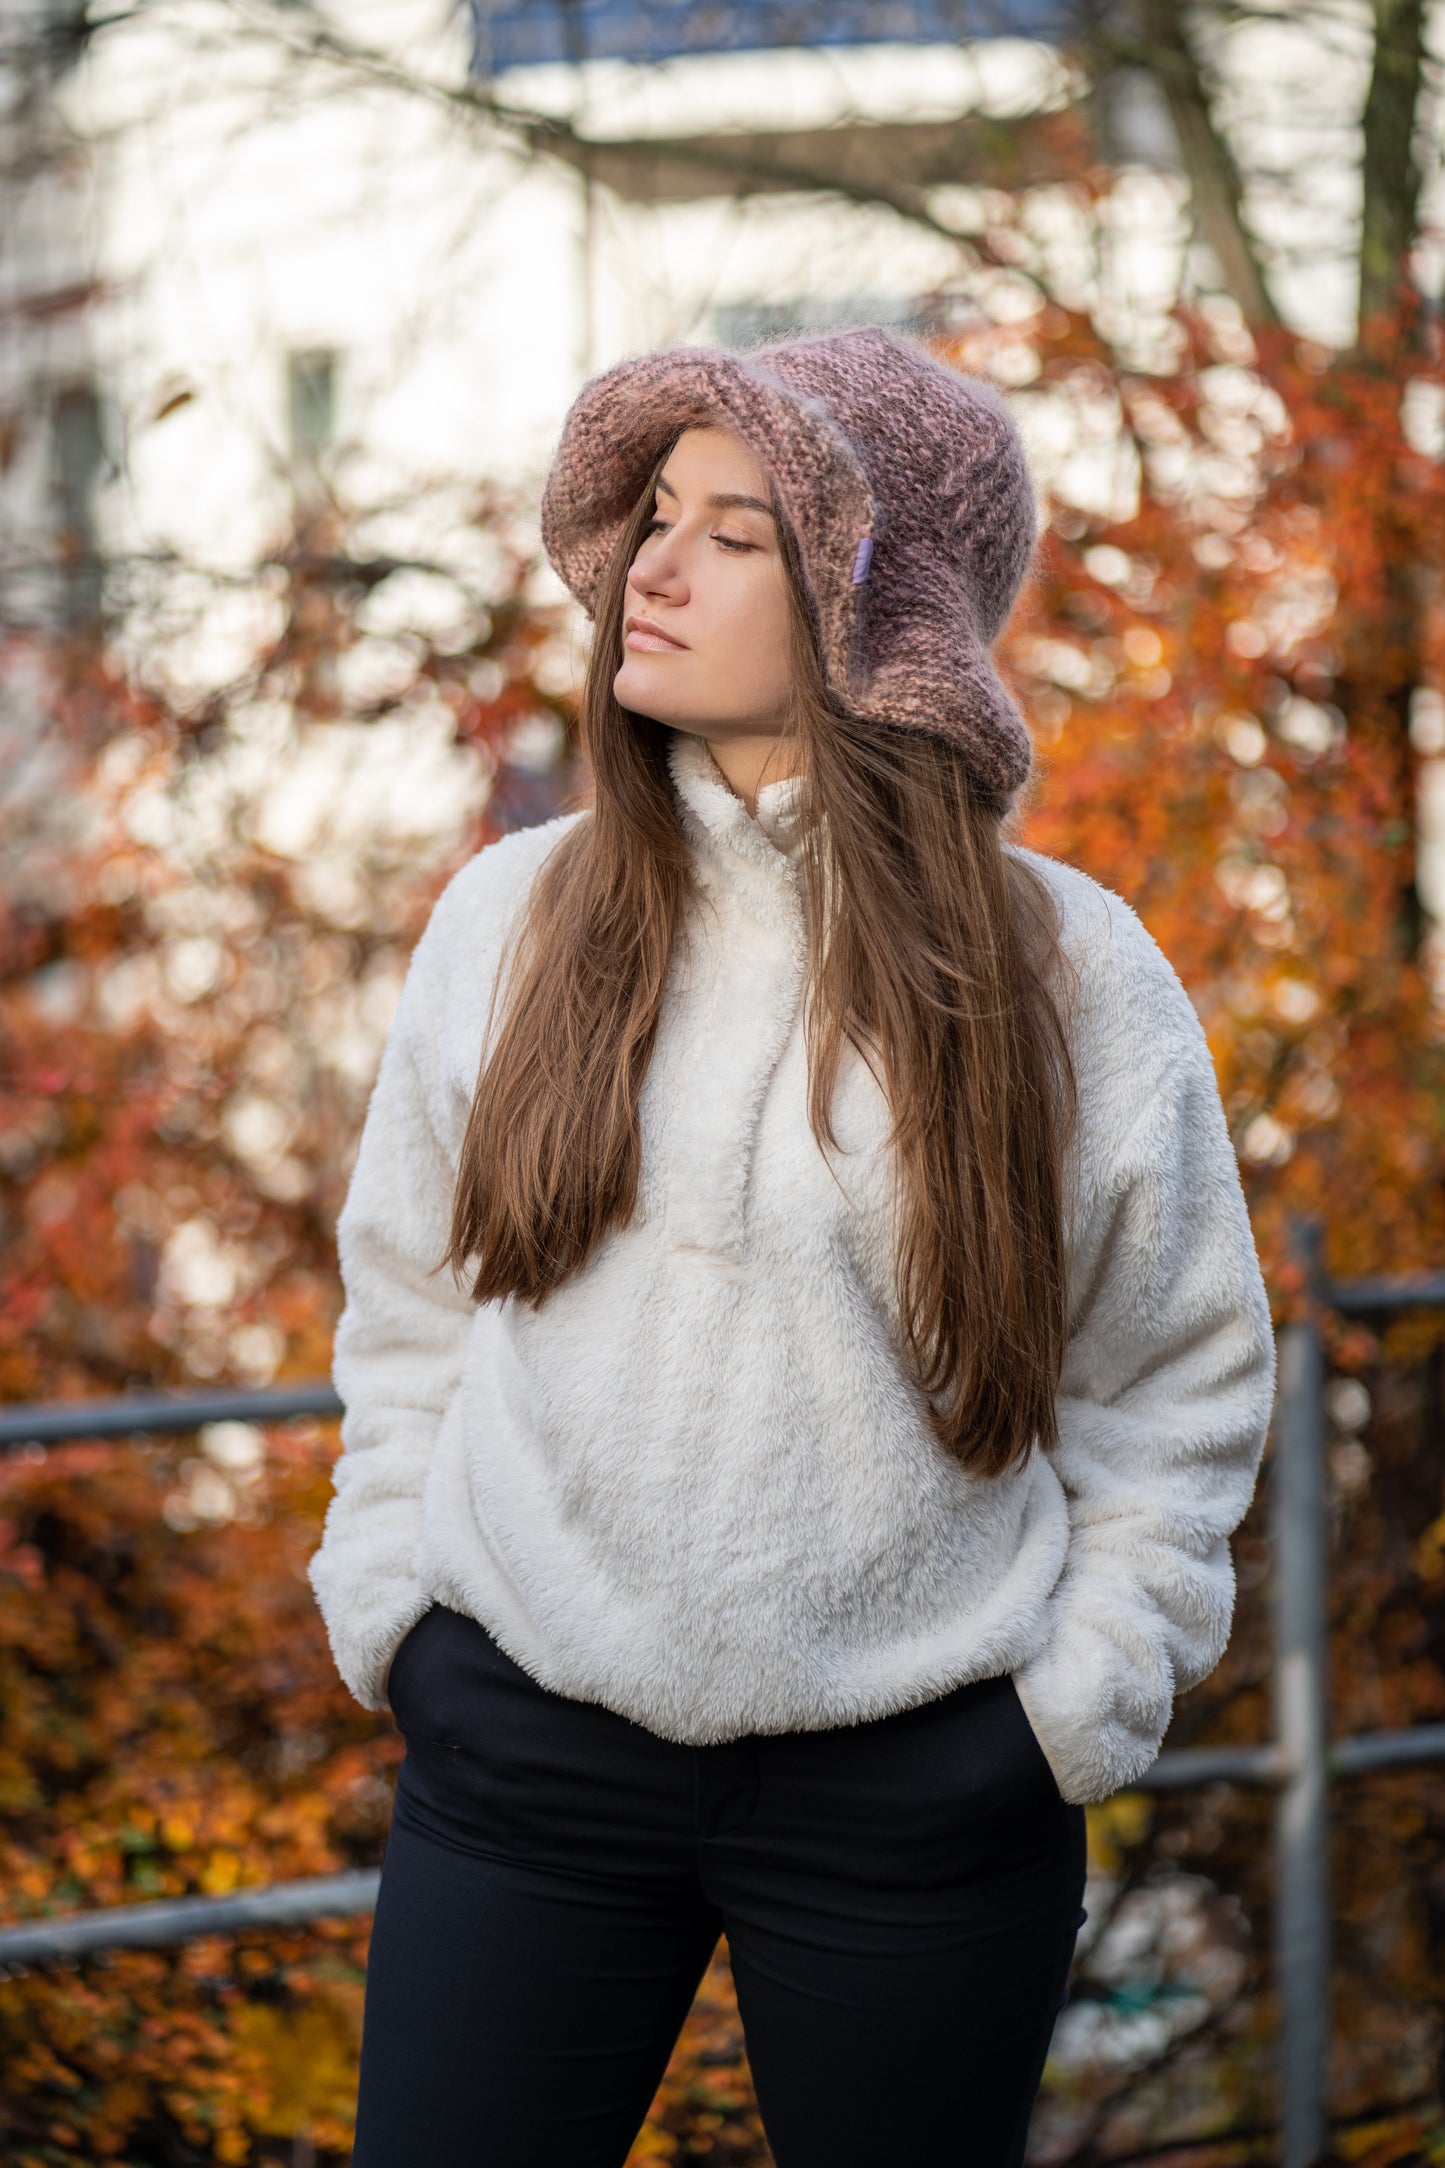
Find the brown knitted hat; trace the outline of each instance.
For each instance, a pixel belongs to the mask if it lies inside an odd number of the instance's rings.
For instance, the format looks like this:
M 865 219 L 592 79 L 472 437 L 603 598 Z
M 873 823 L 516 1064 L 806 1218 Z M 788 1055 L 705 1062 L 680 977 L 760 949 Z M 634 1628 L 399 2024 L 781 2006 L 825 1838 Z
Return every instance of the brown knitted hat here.
M 717 424 L 740 435 L 771 477 L 794 534 L 815 611 L 828 692 L 845 713 L 938 734 L 964 746 L 979 783 L 1003 800 L 1015 793 L 1031 771 L 1031 744 L 1024 720 L 989 656 L 1029 568 L 1037 532 L 1035 497 L 1023 445 L 1006 403 L 990 383 L 940 364 L 917 342 L 882 327 L 870 326 L 764 346 L 745 354 L 682 345 L 623 361 L 588 382 L 567 415 L 543 495 L 540 526 L 548 558 L 590 617 L 607 560 L 665 442 L 688 426 Z

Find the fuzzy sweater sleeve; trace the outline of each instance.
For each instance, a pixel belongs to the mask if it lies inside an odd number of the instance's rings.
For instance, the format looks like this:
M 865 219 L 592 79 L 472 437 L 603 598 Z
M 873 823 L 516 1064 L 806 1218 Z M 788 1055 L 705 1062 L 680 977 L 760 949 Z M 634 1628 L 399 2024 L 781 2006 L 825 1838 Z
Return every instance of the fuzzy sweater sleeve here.
M 365 1708 L 382 1711 L 390 1655 L 429 1602 L 412 1565 L 430 1453 L 449 1403 L 458 1389 L 475 1305 L 447 1268 L 428 1276 L 448 1241 L 455 1170 L 468 1112 L 466 1101 L 446 1084 L 441 1040 L 449 1001 L 444 967 L 465 885 L 466 868 L 441 896 L 415 949 L 385 1045 L 336 1235 L 345 1302 L 334 1335 L 332 1376 L 343 1405 L 342 1440 L 320 1547 L 308 1562 L 308 1574 L 342 1679 Z
M 1057 1402 L 1059 1441 L 1051 1460 L 1066 1493 L 1071 1532 L 1063 1570 L 1047 1604 L 1045 1639 L 1014 1682 L 1066 1800 L 1098 1801 L 1143 1774 L 1156 1758 L 1178 1693 L 1206 1679 L 1221 1658 L 1232 1626 L 1235 1585 L 1230 1539 L 1253 1497 L 1273 1401 L 1275 1357 L 1269 1307 L 1207 1040 L 1180 981 L 1132 913 L 1126 913 L 1127 970 L 1116 974 L 1110 1006 L 1120 1023 L 1092 1115 L 1118 1135 L 1082 1206 L 1082 1223 L 1071 1257 L 1071 1331 Z

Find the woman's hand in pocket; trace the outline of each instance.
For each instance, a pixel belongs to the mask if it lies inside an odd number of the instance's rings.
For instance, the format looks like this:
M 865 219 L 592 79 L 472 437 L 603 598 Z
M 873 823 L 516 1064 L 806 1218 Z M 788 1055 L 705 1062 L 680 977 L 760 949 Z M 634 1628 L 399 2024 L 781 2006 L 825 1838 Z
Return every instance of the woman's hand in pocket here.
M 433 1615 L 437 1607 L 433 1602 L 404 1634 L 394 1650 L 385 1676 L 383 1691 L 394 1720 L 399 1723 L 396 1690 L 399 1675 L 404 1670 L 407 1657 L 413 1649 L 420 1630 Z
M 1019 1727 L 1026 1737 L 1028 1749 L 1037 1772 L 1045 1776 L 1049 1786 L 1057 1796 L 1062 1797 L 1054 1771 L 1029 1715 L 1012 1674 L 1006 1675 Z

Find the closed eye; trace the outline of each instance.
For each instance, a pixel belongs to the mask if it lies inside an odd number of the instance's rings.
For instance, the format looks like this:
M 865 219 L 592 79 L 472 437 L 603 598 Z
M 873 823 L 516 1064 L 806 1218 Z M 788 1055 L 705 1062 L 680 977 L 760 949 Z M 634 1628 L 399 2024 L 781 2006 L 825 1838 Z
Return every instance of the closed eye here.
M 737 552 L 745 552 L 753 550 L 756 546 L 750 543 L 716 534 L 710 537 L 726 550 Z M 654 517 L 644 529 L 644 539 L 654 533 L 667 531 L 669 523 Z

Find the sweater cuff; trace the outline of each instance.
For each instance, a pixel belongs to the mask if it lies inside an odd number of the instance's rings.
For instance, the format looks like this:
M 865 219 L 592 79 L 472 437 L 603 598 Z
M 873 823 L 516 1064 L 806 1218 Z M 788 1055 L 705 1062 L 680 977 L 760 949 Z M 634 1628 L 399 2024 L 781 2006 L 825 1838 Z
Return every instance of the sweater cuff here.
M 1120 1652 L 1097 1633 L 1080 1633 L 1076 1623 L 1068 1635 L 1046 1645 L 1036 1656 L 1012 1674 L 1017 1694 L 1066 1803 L 1083 1805 L 1099 1803 L 1138 1780 L 1156 1761 L 1173 1712 L 1173 1682 L 1159 1679 L 1142 1700 L 1129 1695 L 1120 1674 Z
M 385 1686 L 391 1659 L 410 1629 L 435 1601 L 415 1576 L 389 1576 L 384 1591 L 368 1597 L 349 1580 L 344 1589 L 332 1583 L 325 1551 L 314 1554 L 306 1569 L 323 1618 L 336 1668 L 344 1684 L 363 1708 L 376 1713 L 391 1713 Z

